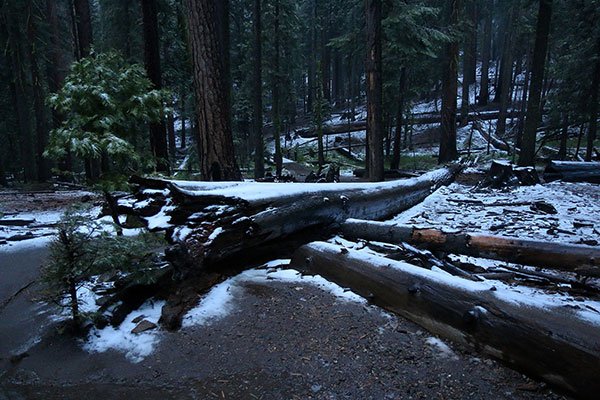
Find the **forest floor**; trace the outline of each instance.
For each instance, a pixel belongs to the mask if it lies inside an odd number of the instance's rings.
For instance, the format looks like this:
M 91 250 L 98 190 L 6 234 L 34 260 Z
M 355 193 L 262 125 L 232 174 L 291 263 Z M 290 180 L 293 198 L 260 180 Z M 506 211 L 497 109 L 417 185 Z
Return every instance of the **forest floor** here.
M 175 333 L 157 329 L 136 335 L 129 332 L 136 325 L 131 321 L 141 315 L 156 323 L 162 302 L 151 300 L 134 313 L 117 329 L 93 330 L 85 340 L 61 334 L 55 308 L 37 301 L 37 271 L 47 256 L 47 237 L 0 245 L 0 395 L 0 399 L 47 398 L 128 398 L 137 394 L 146 398 L 343 399 L 455 399 L 563 399 L 547 386 L 456 344 L 440 340 L 404 318 L 386 312 L 356 295 L 320 278 L 302 277 L 285 268 L 285 260 L 263 268 L 249 270 L 214 287 L 184 319 L 184 327 Z M 449 227 L 488 230 L 494 222 L 496 206 L 459 201 L 466 198 L 490 202 L 522 201 L 520 189 L 498 191 L 473 187 L 481 175 L 473 173 L 459 179 L 459 183 L 439 190 L 424 202 L 398 216 L 398 222 L 435 225 L 442 223 Z M 563 193 L 547 200 L 557 208 L 560 230 L 575 230 L 576 236 L 558 232 L 563 241 L 593 240 L 596 228 L 573 228 L 573 221 L 597 216 L 599 191 L 595 185 L 556 184 L 535 186 L 528 200 L 556 193 Z M 30 213 L 35 218 L 42 210 L 59 214 L 77 195 L 65 193 L 64 201 L 2 202 L 5 212 Z M 515 207 L 513 227 L 532 227 L 533 237 L 553 234 L 548 217 L 541 217 L 526 205 Z

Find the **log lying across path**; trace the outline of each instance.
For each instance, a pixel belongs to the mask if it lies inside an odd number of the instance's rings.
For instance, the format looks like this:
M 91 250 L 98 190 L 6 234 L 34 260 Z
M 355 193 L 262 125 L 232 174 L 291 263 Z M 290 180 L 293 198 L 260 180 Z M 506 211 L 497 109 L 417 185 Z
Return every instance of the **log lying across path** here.
M 547 298 L 537 298 L 513 292 L 509 288 L 492 286 L 490 282 L 475 282 L 414 266 L 406 263 L 327 243 L 317 242 L 302 246 L 292 257 L 292 267 L 313 274 L 318 274 L 369 299 L 374 303 L 399 314 L 441 336 L 467 345 L 501 360 L 522 371 L 545 380 L 570 391 L 583 398 L 596 398 L 600 385 L 600 315 L 589 310 L 579 310 L 551 303 Z
M 600 183 L 600 162 L 578 162 L 556 161 L 552 161 L 546 168 L 544 172 L 544 177 L 547 181 L 556 180 L 561 180 L 569 182 L 583 182 Z
M 450 183 L 461 167 L 455 165 L 427 173 L 417 178 L 377 183 L 342 183 L 330 184 L 211 182 L 168 181 L 164 180 L 132 178 L 140 187 L 135 195 L 117 200 L 117 214 L 137 216 L 153 231 L 165 230 L 170 241 L 176 244 L 167 255 L 175 266 L 183 272 L 217 264 L 239 257 L 249 258 L 253 253 L 265 254 L 274 248 L 283 247 L 285 239 L 302 236 L 301 242 L 306 243 L 316 239 L 330 227 L 349 218 L 384 219 L 400 212 L 420 202 L 439 186 Z
M 371 221 L 355 220 L 349 219 L 341 225 L 344 236 L 351 239 L 362 239 L 393 243 L 400 243 L 404 242 L 421 246 L 433 251 L 441 251 L 499 260 L 526 265 L 567 271 L 589 276 L 600 277 L 600 248 L 591 246 L 566 244 L 542 241 L 476 234 L 458 233 L 448 233 L 435 229 L 424 229 L 410 226 Z

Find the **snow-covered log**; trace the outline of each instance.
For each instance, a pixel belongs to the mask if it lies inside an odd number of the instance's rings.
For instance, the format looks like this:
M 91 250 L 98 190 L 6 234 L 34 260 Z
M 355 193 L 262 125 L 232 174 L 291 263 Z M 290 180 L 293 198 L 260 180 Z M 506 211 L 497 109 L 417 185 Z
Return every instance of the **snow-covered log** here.
M 404 242 L 421 246 L 433 251 L 442 251 L 449 253 L 462 254 L 505 261 L 520 264 L 567 271 L 589 276 L 600 277 L 600 248 L 591 246 L 567 244 L 543 241 L 477 234 L 463 233 L 451 233 L 436 229 L 427 229 L 389 223 L 351 219 L 344 222 L 341 226 L 342 231 L 345 237 L 352 239 L 358 238 L 391 243 L 400 243 Z
M 315 242 L 301 247 L 293 255 L 291 266 L 306 273 L 320 275 L 367 298 L 374 303 L 405 317 L 441 336 L 467 345 L 501 360 L 522 371 L 538 377 L 575 393 L 583 398 L 595 398 L 600 388 L 600 313 L 581 307 L 571 307 L 558 301 L 554 295 L 527 292 L 527 288 L 520 287 L 521 292 L 499 282 L 475 282 L 365 252 L 327 243 Z
M 175 265 L 182 273 L 241 257 L 247 258 L 285 246 L 283 239 L 300 239 L 304 243 L 316 239 L 330 227 L 349 218 L 386 219 L 420 202 L 439 186 L 450 183 L 460 168 L 458 164 L 427 173 L 417 178 L 377 183 L 345 183 L 325 184 L 173 181 L 135 178 L 134 182 L 141 186 L 136 195 L 119 199 L 117 203 L 118 213 L 137 216 L 153 231 L 166 230 L 168 240 L 177 245 L 169 254 L 176 260 Z
M 547 181 L 558 180 L 562 180 L 568 182 L 583 182 L 600 183 L 600 162 L 579 162 L 557 161 L 551 161 L 544 171 L 544 177 Z

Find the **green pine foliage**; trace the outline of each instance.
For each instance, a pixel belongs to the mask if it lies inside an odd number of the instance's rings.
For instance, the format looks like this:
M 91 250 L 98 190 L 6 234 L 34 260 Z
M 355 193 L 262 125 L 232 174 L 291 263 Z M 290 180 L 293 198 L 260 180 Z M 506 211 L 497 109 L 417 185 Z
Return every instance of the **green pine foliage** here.
M 163 244 L 160 238 L 154 234 L 144 233 L 137 237 L 116 236 L 104 224 L 92 218 L 89 209 L 80 205 L 75 205 L 66 211 L 58 224 L 56 234 L 50 245 L 50 254 L 48 263 L 41 270 L 41 281 L 43 285 L 42 297 L 47 300 L 69 310 L 74 326 L 78 327 L 87 316 L 80 311 L 80 301 L 77 290 L 96 275 L 105 274 L 122 276 L 138 283 L 151 283 L 160 267 L 156 249 L 160 248 Z
M 145 132 L 144 123 L 161 120 L 170 111 L 166 105 L 170 102 L 169 92 L 162 90 L 153 90 L 144 68 L 138 64 L 128 65 L 117 51 L 110 51 L 105 53 L 92 52 L 90 56 L 72 64 L 70 71 L 61 90 L 49 96 L 48 103 L 59 113 L 65 116 L 63 123 L 51 132 L 45 156 L 58 159 L 70 152 L 80 159 L 98 159 L 105 155 L 120 166 L 122 171 L 125 167 L 131 172 L 152 167 L 155 161 L 151 155 L 143 153 L 134 147 L 133 142 Z

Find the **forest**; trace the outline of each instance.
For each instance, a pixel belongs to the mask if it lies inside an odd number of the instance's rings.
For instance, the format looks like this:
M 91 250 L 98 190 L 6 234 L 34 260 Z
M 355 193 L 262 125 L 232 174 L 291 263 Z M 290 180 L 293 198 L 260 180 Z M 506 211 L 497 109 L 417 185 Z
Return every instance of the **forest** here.
M 265 170 L 278 178 L 282 173 L 282 158 L 301 160 L 323 167 L 325 163 L 344 163 L 365 168 L 366 159 L 373 180 L 381 180 L 383 168 L 399 170 L 424 135 L 426 144 L 439 143 L 439 149 L 428 149 L 441 162 L 457 159 L 465 147 L 455 129 L 474 121 L 500 148 L 508 146 L 510 156 L 520 165 L 534 165 L 536 157 L 589 161 L 598 157 L 594 141 L 597 134 L 600 37 L 596 1 L 423 1 L 377 1 L 365 11 L 364 1 L 231 1 L 200 15 L 189 14 L 183 1 L 160 0 L 137 3 L 114 1 L 6 1 L 2 6 L 2 93 L 0 137 L 0 183 L 39 182 L 55 179 L 75 182 L 118 181 L 124 175 L 151 173 L 178 175 L 193 179 L 211 179 L 209 146 L 223 138 L 225 147 L 217 157 L 222 179 L 264 178 Z M 329 148 L 349 147 L 325 139 L 332 116 L 342 123 L 335 133 L 369 129 L 373 136 L 367 153 L 365 134 L 355 142 L 363 157 L 331 157 Z M 225 85 L 219 98 L 205 98 L 213 91 L 203 86 L 220 81 L 200 82 L 202 56 L 223 52 L 215 65 Z M 222 31 L 205 43 L 194 27 L 201 23 L 206 17 Z M 318 143 L 295 140 L 301 130 L 314 132 Z M 498 124 L 481 125 L 491 110 Z M 203 109 L 205 100 L 211 105 L 210 115 Z M 228 122 L 222 128 L 214 126 L 221 119 Z M 218 101 L 227 102 L 217 110 Z
M 600 388 L 600 142 L 597 136 L 600 77 L 600 0 L 0 0 L 0 197 L 0 398 L 215 398 L 381 399 L 386 398 L 593 399 Z

